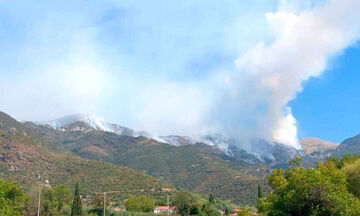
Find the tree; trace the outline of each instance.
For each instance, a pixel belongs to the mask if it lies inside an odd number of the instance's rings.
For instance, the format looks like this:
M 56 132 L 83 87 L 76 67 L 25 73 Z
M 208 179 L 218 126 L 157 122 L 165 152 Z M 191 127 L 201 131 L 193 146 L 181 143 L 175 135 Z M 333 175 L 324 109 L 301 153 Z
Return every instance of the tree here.
M 229 215 L 230 213 L 229 208 L 227 206 L 225 209 L 224 215 Z
M 58 185 L 58 186 L 51 188 L 44 188 L 42 191 L 41 210 L 42 211 L 41 215 L 49 215 L 53 216 L 58 215 L 69 215 L 70 211 L 71 197 L 72 199 L 71 191 L 70 189 L 63 185 Z
M 296 156 L 296 157 L 289 161 L 289 165 L 292 166 L 301 167 L 302 165 L 302 158 L 300 156 Z
M 201 209 L 201 215 L 206 216 L 213 216 L 220 215 L 220 212 L 219 214 L 218 210 L 213 203 L 208 202 L 208 203 L 203 205 Z
M 23 215 L 24 208 L 26 203 L 27 203 L 27 197 L 19 186 L 17 182 L 5 181 L 1 179 L 0 180 L 0 215 L 7 215 L 18 216 Z
M 196 205 L 196 201 L 194 197 L 191 193 L 184 191 L 180 191 L 175 194 L 175 203 L 178 213 L 182 215 L 182 216 L 186 215 L 190 215 L 191 208 L 195 205 Z
M 360 198 L 360 158 L 352 163 L 349 163 L 344 165 L 343 170 L 346 176 L 348 184 L 347 186 L 348 186 L 349 191 L 357 197 Z
M 155 205 L 158 206 L 166 206 L 167 204 L 167 197 L 162 197 L 160 198 L 155 201 Z M 171 203 L 171 200 L 168 201 Z
M 25 207 L 25 210 L 24 215 L 36 215 L 38 206 L 39 190 L 39 186 L 37 185 L 33 185 L 29 190 L 27 194 L 29 200 Z
M 356 160 L 360 159 L 360 155 L 345 154 L 342 158 L 329 157 L 326 161 L 331 162 L 333 162 L 338 169 L 339 169 L 343 168 L 346 164 L 350 164 L 356 161 Z
M 127 211 L 136 212 L 153 212 L 155 205 L 155 201 L 152 199 L 146 196 L 136 196 L 128 199 L 125 204 L 126 208 Z
M 60 215 L 58 214 L 57 213 L 57 205 L 55 195 L 52 189 L 48 188 L 43 188 L 41 194 L 41 215 L 52 215 Z
M 193 205 L 190 207 L 190 211 L 189 214 L 192 215 L 198 215 L 199 213 L 199 207 L 197 205 Z
M 251 214 L 247 209 L 243 209 L 237 213 L 237 216 L 251 216 Z
M 76 183 L 74 192 L 74 196 L 72 205 L 71 210 L 71 216 L 83 216 L 82 201 L 80 196 L 79 185 L 80 184 Z
M 104 201 L 104 194 L 96 194 L 91 201 L 91 207 L 92 205 L 93 209 L 89 210 L 89 213 L 96 213 L 98 215 L 103 215 Z M 105 207 L 107 210 L 110 205 L 110 202 L 109 197 L 105 196 Z
M 61 184 L 53 188 L 54 194 L 55 192 L 55 197 L 57 204 L 57 210 L 60 211 L 66 207 L 70 206 L 71 203 L 72 193 L 70 189 L 64 185 Z
M 263 197 L 263 193 L 261 185 L 258 185 L 258 198 L 262 198 Z
M 306 169 L 302 167 L 291 167 L 285 171 L 281 169 L 277 169 L 273 170 L 272 174 L 268 176 L 269 184 L 272 190 L 267 197 L 259 199 L 258 207 L 259 211 L 271 216 L 283 215 L 302 216 L 316 216 L 339 215 L 355 216 L 360 214 L 359 200 L 347 191 L 347 187 L 346 176 L 341 170 L 337 169 L 334 162 L 329 162 L 319 163 L 316 168 L 310 169 Z
M 209 202 L 213 203 L 215 199 L 214 195 L 211 193 L 210 192 L 209 199 L 208 198 Z

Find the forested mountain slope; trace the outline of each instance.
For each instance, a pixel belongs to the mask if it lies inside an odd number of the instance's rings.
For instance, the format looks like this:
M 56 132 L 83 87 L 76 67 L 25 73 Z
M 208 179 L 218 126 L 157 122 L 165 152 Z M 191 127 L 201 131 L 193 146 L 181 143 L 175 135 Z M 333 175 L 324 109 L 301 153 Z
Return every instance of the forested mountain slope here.
M 255 204 L 257 193 L 256 191 L 259 184 L 265 184 L 265 176 L 269 171 L 266 166 L 262 165 L 250 164 L 226 155 L 215 147 L 199 143 L 194 145 L 174 146 L 143 137 L 138 137 L 126 136 L 94 129 L 83 122 L 79 121 L 57 129 L 47 126 L 25 123 L 26 127 L 34 133 L 44 138 L 46 142 L 56 146 L 50 148 L 55 148 L 60 146 L 75 154 L 84 158 L 110 162 L 114 164 L 130 167 L 172 183 L 176 186 L 181 187 L 196 192 L 207 194 L 213 193 L 217 197 L 224 199 L 230 199 L 238 203 L 247 204 Z
M 133 169 L 108 163 L 85 159 L 75 156 L 58 146 L 55 152 L 49 145 L 44 139 L 34 134 L 23 125 L 4 113 L 0 113 L 0 178 L 18 181 L 27 191 L 31 186 L 35 186 L 40 183 L 53 185 L 62 184 L 72 187 L 77 182 L 81 182 L 82 193 L 90 195 L 105 191 L 120 191 L 115 195 L 123 198 L 137 194 L 145 194 L 153 196 L 165 196 L 165 191 L 176 189 L 171 184 L 163 182 L 156 178 L 147 175 Z

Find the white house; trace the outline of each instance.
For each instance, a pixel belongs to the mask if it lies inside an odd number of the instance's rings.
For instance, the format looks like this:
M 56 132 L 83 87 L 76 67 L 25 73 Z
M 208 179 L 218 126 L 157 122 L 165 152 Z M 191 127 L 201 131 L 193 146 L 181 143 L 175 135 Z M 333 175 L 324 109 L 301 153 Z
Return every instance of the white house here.
M 169 210 L 170 215 L 171 214 L 175 213 L 175 206 L 156 206 L 154 210 L 154 213 L 157 214 L 167 213 Z

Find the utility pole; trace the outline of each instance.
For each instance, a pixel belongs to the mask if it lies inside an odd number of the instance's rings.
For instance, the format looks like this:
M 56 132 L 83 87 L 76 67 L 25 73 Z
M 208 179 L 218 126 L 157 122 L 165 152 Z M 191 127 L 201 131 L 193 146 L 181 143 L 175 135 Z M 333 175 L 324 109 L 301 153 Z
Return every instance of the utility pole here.
M 37 216 L 40 216 L 40 212 L 41 198 L 41 185 L 39 182 L 39 186 L 38 199 L 38 203 Z
M 104 203 L 103 207 L 104 205 L 103 212 L 103 216 L 105 216 L 106 213 L 105 212 L 106 200 L 105 202 L 106 198 L 105 200 L 106 192 L 104 192 L 104 198 L 103 205 Z
M 169 202 L 169 195 L 167 195 L 167 204 L 168 210 L 167 208 L 168 216 L 170 215 Z

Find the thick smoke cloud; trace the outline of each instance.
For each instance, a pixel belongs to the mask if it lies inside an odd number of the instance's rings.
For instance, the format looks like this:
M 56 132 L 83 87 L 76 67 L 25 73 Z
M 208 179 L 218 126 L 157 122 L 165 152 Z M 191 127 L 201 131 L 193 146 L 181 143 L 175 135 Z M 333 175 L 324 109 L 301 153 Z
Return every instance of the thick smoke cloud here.
M 327 67 L 330 60 L 357 41 L 360 35 L 360 24 L 356 21 L 360 19 L 360 2 L 356 0 L 332 0 L 321 7 L 310 11 L 301 12 L 297 14 L 279 11 L 275 13 L 270 13 L 266 14 L 271 33 L 274 38 L 272 42 L 268 43 L 261 42 L 247 52 L 236 60 L 236 65 L 239 73 L 243 72 L 248 73 L 252 80 L 251 86 L 248 86 L 251 92 L 260 93 L 260 97 L 256 103 L 261 104 L 265 104 L 266 108 L 261 114 L 263 115 L 259 121 L 259 126 L 265 138 L 285 143 L 294 146 L 298 146 L 296 130 L 296 121 L 291 113 L 291 109 L 287 106 L 288 102 L 296 97 L 296 94 L 302 90 L 302 84 L 311 77 L 318 77 Z M 245 101 L 247 97 L 253 97 L 251 95 L 243 96 Z M 232 80 L 236 83 L 238 78 Z
M 285 1 L 281 1 L 277 12 L 265 14 L 272 37 L 271 41 L 261 41 L 235 60 L 236 68 L 232 71 L 227 70 L 215 73 L 208 79 L 199 83 L 188 85 L 182 88 L 179 83 L 176 89 L 163 86 L 157 93 L 148 90 L 148 94 L 160 96 L 159 98 L 145 97 L 151 100 L 145 101 L 142 118 L 153 122 L 145 125 L 155 128 L 159 119 L 166 119 L 165 125 L 173 125 L 183 133 L 214 133 L 219 132 L 226 135 L 246 142 L 253 138 L 263 138 L 269 141 L 274 141 L 284 143 L 299 148 L 296 120 L 287 104 L 302 90 L 302 85 L 311 77 L 318 77 L 328 66 L 331 60 L 357 41 L 360 35 L 360 12 L 360 1 L 354 0 L 333 0 L 310 10 L 290 12 Z M 159 113 L 155 118 L 146 114 L 150 110 L 150 114 Z M 164 103 L 173 107 L 156 105 Z M 157 94 L 160 92 L 166 92 L 166 94 Z M 197 87 L 190 89 L 192 85 Z
M 318 77 L 331 64 L 331 60 L 357 41 L 360 35 L 360 0 L 330 0 L 315 4 L 311 1 L 280 1 L 277 11 L 263 15 L 265 11 L 273 11 L 271 7 L 257 8 L 252 5 L 253 13 L 247 13 L 245 4 L 230 0 L 225 4 L 187 1 L 181 7 L 168 3 L 155 13 L 159 5 L 138 3 L 131 1 L 114 1 L 107 3 L 100 1 L 93 5 L 89 4 L 82 11 L 66 8 L 82 8 L 83 4 L 70 1 L 64 4 L 53 1 L 42 6 L 29 6 L 24 0 L 22 9 L 4 1 L 1 6 L 3 16 L 0 20 L 2 26 L 12 26 L 0 30 L 5 48 L 0 54 L 5 63 L 0 64 L 0 85 L 1 109 L 21 120 L 47 120 L 74 113 L 102 114 L 107 121 L 121 124 L 139 130 L 147 130 L 158 135 L 176 134 L 181 135 L 201 135 L 219 133 L 245 141 L 255 138 L 262 138 L 298 147 L 297 122 L 288 105 L 302 89 L 304 83 L 311 77 Z M 270 36 L 266 35 L 268 29 Z

